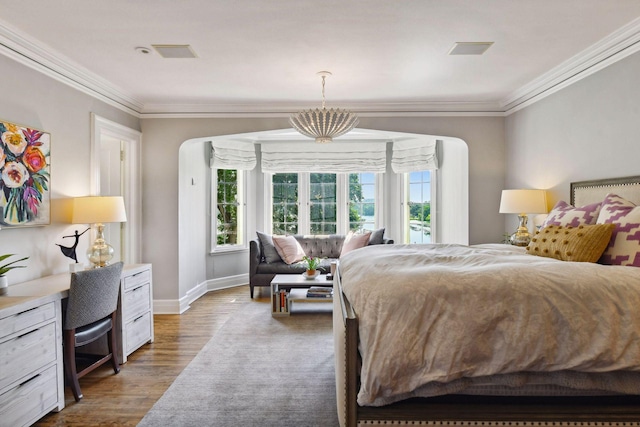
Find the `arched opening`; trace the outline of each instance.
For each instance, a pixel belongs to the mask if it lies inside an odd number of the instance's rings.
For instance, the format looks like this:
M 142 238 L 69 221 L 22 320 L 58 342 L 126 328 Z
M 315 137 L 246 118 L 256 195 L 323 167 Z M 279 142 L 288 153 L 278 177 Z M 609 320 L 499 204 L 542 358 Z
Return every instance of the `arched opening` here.
M 211 202 L 211 172 L 208 161 L 210 153 L 209 143 L 213 140 L 225 140 L 251 142 L 257 145 L 285 142 L 298 142 L 303 150 L 306 144 L 316 144 L 291 129 L 197 138 L 185 141 L 179 149 L 179 224 L 178 228 L 179 254 L 179 279 L 180 311 L 185 311 L 190 303 L 209 290 L 248 283 L 248 250 L 210 254 L 210 245 L 208 239 L 211 235 L 212 219 L 209 207 Z M 364 129 L 355 129 L 348 134 L 336 139 L 333 144 L 356 142 L 384 142 L 388 144 L 413 138 L 435 138 L 438 142 L 439 167 L 436 173 L 436 192 L 437 242 L 469 244 L 468 148 L 466 143 L 458 138 Z M 260 167 L 260 150 L 257 146 L 258 165 L 247 174 L 247 207 L 246 236 L 255 236 L 256 231 L 263 231 L 267 209 L 263 194 L 265 176 Z M 402 201 L 400 196 L 401 176 L 392 171 L 389 156 L 383 181 L 384 207 L 383 215 L 388 237 L 399 239 L 401 207 Z M 330 144 L 322 147 L 327 150 L 332 149 Z

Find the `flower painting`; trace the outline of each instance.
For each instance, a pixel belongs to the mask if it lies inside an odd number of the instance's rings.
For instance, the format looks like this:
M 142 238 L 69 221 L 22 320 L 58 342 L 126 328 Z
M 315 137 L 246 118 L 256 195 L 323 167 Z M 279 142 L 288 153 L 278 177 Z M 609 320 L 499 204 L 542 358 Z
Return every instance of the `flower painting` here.
M 42 131 L 6 122 L 0 122 L 0 226 L 29 226 L 50 224 L 50 216 L 49 183 L 50 177 L 50 134 Z

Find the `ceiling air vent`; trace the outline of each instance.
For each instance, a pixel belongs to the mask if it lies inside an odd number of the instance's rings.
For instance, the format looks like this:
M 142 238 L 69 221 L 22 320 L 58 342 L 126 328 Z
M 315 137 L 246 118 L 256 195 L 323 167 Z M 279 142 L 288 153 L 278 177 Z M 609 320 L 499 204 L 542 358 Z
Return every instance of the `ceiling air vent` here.
M 456 42 L 449 52 L 448 55 L 482 55 L 494 42 Z
M 197 58 L 197 56 L 193 50 L 190 45 L 151 45 L 158 53 L 158 54 L 164 58 Z

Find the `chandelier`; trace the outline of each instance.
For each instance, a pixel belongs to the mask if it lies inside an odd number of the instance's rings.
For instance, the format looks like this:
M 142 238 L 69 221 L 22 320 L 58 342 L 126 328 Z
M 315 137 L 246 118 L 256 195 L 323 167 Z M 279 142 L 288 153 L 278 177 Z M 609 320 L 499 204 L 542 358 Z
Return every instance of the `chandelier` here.
M 358 119 L 356 115 L 350 111 L 336 108 L 325 109 L 325 81 L 326 77 L 332 74 L 327 71 L 322 71 L 317 73 L 322 79 L 322 109 L 314 109 L 304 110 L 290 116 L 289 121 L 292 126 L 300 133 L 311 138 L 315 138 L 316 143 L 327 143 L 331 142 L 333 138 L 340 136 L 352 130 L 358 123 Z

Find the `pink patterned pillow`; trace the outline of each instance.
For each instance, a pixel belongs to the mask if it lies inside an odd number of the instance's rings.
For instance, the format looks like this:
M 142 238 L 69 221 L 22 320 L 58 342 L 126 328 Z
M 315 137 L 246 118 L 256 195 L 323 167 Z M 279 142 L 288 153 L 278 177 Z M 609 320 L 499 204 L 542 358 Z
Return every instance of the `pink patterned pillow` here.
M 603 264 L 612 265 L 620 265 L 640 267 L 640 207 L 629 201 L 615 194 L 608 194 L 604 199 L 597 223 L 602 224 L 612 223 L 616 225 L 608 246 L 599 262 Z
M 545 220 L 542 225 L 541 228 L 551 225 L 576 227 L 580 225 L 591 225 L 595 224 L 599 214 L 601 206 L 601 203 L 596 203 L 580 207 L 575 207 L 563 201 L 558 201 Z

